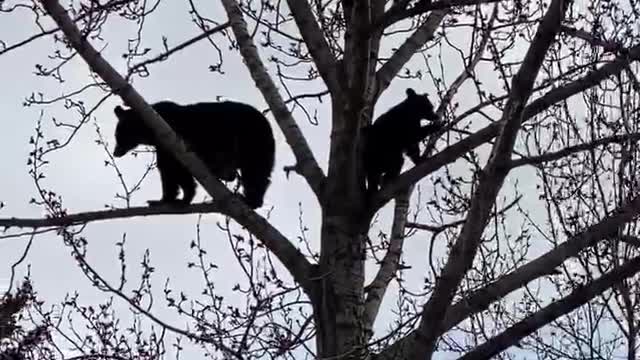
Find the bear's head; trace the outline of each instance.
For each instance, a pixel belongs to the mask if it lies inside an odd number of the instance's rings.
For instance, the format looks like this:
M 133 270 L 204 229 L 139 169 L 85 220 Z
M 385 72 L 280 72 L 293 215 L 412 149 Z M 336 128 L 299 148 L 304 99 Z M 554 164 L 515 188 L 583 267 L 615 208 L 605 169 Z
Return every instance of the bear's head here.
M 434 107 L 428 98 L 426 94 L 418 94 L 411 88 L 407 88 L 406 92 L 407 98 L 405 101 L 405 106 L 411 110 L 411 112 L 417 115 L 422 119 L 434 121 L 438 120 L 438 116 L 434 111 Z
M 114 112 L 118 120 L 115 132 L 116 145 L 113 154 L 116 157 L 121 157 L 139 145 L 145 144 L 149 144 L 151 137 L 150 131 L 144 124 L 137 114 L 131 109 L 124 109 L 120 106 L 116 106 Z

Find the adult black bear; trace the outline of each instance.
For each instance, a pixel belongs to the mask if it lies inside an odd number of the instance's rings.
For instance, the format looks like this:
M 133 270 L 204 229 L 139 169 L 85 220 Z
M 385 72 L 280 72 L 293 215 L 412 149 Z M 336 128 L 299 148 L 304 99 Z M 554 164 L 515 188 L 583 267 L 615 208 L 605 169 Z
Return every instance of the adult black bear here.
M 420 159 L 419 143 L 424 138 L 440 129 L 442 124 L 437 122 L 424 126 L 420 125 L 421 119 L 436 121 L 437 117 L 432 104 L 426 95 L 419 95 L 409 87 L 406 91 L 407 98 L 376 119 L 373 124 L 363 129 L 364 143 L 363 159 L 369 194 L 378 190 L 379 186 L 387 183 L 399 175 L 404 161 L 403 153 L 407 154 L 415 165 Z
M 167 101 L 162 101 L 152 105 L 155 111 L 164 118 L 174 131 L 181 136 L 190 150 L 195 152 L 208 167 L 211 172 L 221 180 L 230 181 L 235 179 L 238 169 L 246 203 L 253 209 L 262 206 L 265 193 L 269 185 L 275 158 L 275 143 L 271 127 L 267 119 L 256 109 L 249 105 L 231 101 L 182 105 Z M 167 203 L 189 204 L 195 195 L 196 184 L 192 175 L 169 153 L 159 147 L 151 132 L 133 110 L 116 106 L 114 111 L 118 119 L 115 133 L 116 145 L 114 152 L 114 157 L 121 157 L 139 145 L 150 145 L 156 147 L 157 157 L 157 165 L 161 178 L 163 195 L 161 200 L 147 201 L 152 206 Z M 178 191 L 181 187 L 183 195 L 181 200 L 177 199 Z

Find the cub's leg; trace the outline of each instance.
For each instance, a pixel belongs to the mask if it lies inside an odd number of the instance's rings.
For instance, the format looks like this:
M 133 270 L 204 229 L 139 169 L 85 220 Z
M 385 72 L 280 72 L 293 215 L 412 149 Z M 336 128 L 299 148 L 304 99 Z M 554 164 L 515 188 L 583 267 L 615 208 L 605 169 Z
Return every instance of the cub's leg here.
M 385 173 L 382 178 L 382 186 L 386 186 L 396 178 L 399 176 L 404 160 L 401 152 L 394 155 L 389 158 L 388 166 L 385 170 Z

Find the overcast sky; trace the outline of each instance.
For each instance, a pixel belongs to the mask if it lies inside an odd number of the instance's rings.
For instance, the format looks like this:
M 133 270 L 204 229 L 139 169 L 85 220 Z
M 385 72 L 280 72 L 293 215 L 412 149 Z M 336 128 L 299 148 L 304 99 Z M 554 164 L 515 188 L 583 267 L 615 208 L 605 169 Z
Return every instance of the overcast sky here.
M 88 72 L 85 62 L 77 61 L 64 69 L 65 84 L 34 76 L 34 64 L 40 63 L 46 66 L 52 64 L 46 57 L 52 50 L 52 39 L 47 37 L 0 57 L 0 145 L 4 155 L 0 167 L 0 198 L 7 206 L 0 211 L 1 217 L 40 217 L 44 214 L 39 207 L 27 203 L 35 194 L 35 188 L 28 174 L 27 160 L 30 149 L 29 141 L 41 110 L 48 136 L 58 131 L 61 139 L 66 132 L 51 128 L 51 118 L 78 120 L 77 116 L 64 109 L 61 105 L 24 108 L 22 102 L 32 92 L 43 92 L 47 98 L 59 96 L 87 82 Z M 198 294 L 202 283 L 198 273 L 185 267 L 193 258 L 188 245 L 195 236 L 196 216 L 181 215 L 116 220 L 90 224 L 83 233 L 89 241 L 89 258 L 95 268 L 112 281 L 118 281 L 116 244 L 126 232 L 129 268 L 133 280 L 145 248 L 151 249 L 152 264 L 156 266 L 155 283 L 161 289 L 167 276 L 186 293 Z M 134 86 L 148 101 L 171 100 L 182 103 L 215 100 L 217 96 L 248 103 L 262 110 L 266 107 L 238 54 L 227 51 L 227 42 L 217 35 L 216 40 L 225 50 L 224 75 L 207 71 L 216 53 L 207 42 L 202 42 L 172 56 L 169 61 L 153 65 L 150 77 L 136 80 Z M 62 195 L 64 205 L 70 213 L 102 209 L 106 203 L 121 207 L 125 204 L 113 198 L 116 192 L 121 191 L 114 170 L 104 166 L 105 155 L 103 149 L 95 144 L 96 136 L 93 118 L 74 139 L 71 145 L 48 158 L 52 162 L 46 172 L 46 186 Z M 293 164 L 293 157 L 273 119 L 269 117 L 278 141 L 276 164 L 264 206 L 258 212 L 265 216 L 274 205 L 269 215 L 273 224 L 294 242 L 300 234 L 298 221 L 300 201 L 313 246 L 318 247 L 319 210 L 314 197 L 301 177 L 293 174 L 287 179 L 282 170 L 283 166 Z M 69 292 L 79 290 L 85 304 L 94 304 L 104 299 L 104 294 L 92 289 L 88 281 L 77 268 L 61 238 L 47 234 L 38 237 L 19 273 L 24 274 L 28 263 L 39 295 L 52 304 L 61 300 Z M 186 2 L 162 1 L 155 15 L 146 20 L 145 45 L 152 48 L 152 56 L 162 51 L 162 35 L 167 36 L 169 45 L 174 45 L 198 34 L 199 30 L 191 23 Z M 205 214 L 203 232 L 212 260 L 221 266 L 216 280 L 230 288 L 233 284 L 230 275 L 237 266 L 229 262 L 231 252 L 227 240 L 214 224 L 221 217 Z M 299 111 L 296 116 L 321 166 L 326 170 L 330 124 L 327 97 L 324 103 L 317 105 L 319 125 L 310 125 Z M 127 46 L 126 39 L 133 36 L 135 28 L 117 21 L 108 21 L 103 36 L 107 41 L 103 56 L 123 74 L 126 65 L 121 56 Z M 31 15 L 24 11 L 11 14 L 0 14 L 0 39 L 11 44 L 36 32 Z M 419 92 L 433 91 L 433 86 L 426 80 L 395 81 L 376 106 L 377 115 L 403 99 L 406 87 L 412 87 Z M 417 266 L 412 277 L 420 282 L 427 267 L 428 235 L 417 234 L 407 241 L 407 261 Z M 0 282 L 4 287 L 9 276 L 9 265 L 19 257 L 27 238 L 0 240 Z M 112 110 L 121 100 L 113 97 L 95 113 L 97 123 L 112 147 L 115 119 Z M 155 171 L 132 200 L 137 207 L 161 195 L 159 177 Z M 130 185 L 144 169 L 145 159 L 128 156 L 117 161 Z M 202 2 L 216 7 L 202 10 L 222 23 L 226 17 L 217 2 Z M 99 99 L 93 94 L 82 99 L 91 106 Z M 464 92 L 457 98 L 464 110 L 474 104 L 464 104 Z M 522 191 L 533 190 L 533 184 L 521 181 Z M 424 182 L 421 196 L 428 196 L 431 190 Z M 199 187 L 196 201 L 202 201 L 205 192 Z M 167 315 L 162 306 L 157 306 L 156 314 Z M 388 224 L 389 216 L 381 216 L 381 224 Z M 502 191 L 512 195 L 511 187 L 507 185 Z M 384 321 L 378 321 L 377 328 L 386 328 Z M 458 75 L 453 71 L 447 75 L 452 78 Z

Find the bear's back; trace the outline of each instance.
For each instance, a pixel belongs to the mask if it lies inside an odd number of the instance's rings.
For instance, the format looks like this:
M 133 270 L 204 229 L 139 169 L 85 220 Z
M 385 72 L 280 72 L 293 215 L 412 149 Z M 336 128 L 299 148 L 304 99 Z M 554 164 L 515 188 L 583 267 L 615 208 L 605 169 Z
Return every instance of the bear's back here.
M 418 114 L 406 99 L 378 117 L 369 128 L 368 132 L 368 136 L 373 143 L 375 147 L 380 147 L 384 142 L 386 150 L 379 149 L 379 151 L 385 152 L 391 149 L 395 151 L 400 151 L 404 146 L 406 142 L 406 138 L 410 137 L 420 126 L 420 118 Z
M 272 135 L 271 129 L 265 117 L 257 110 L 249 105 L 241 103 L 228 101 L 220 102 L 204 102 L 182 105 L 167 101 L 163 101 L 153 104 L 154 108 L 169 124 L 180 135 L 192 142 L 208 142 L 219 140 L 224 140 L 244 132 L 250 136 L 256 132 L 266 135 Z

